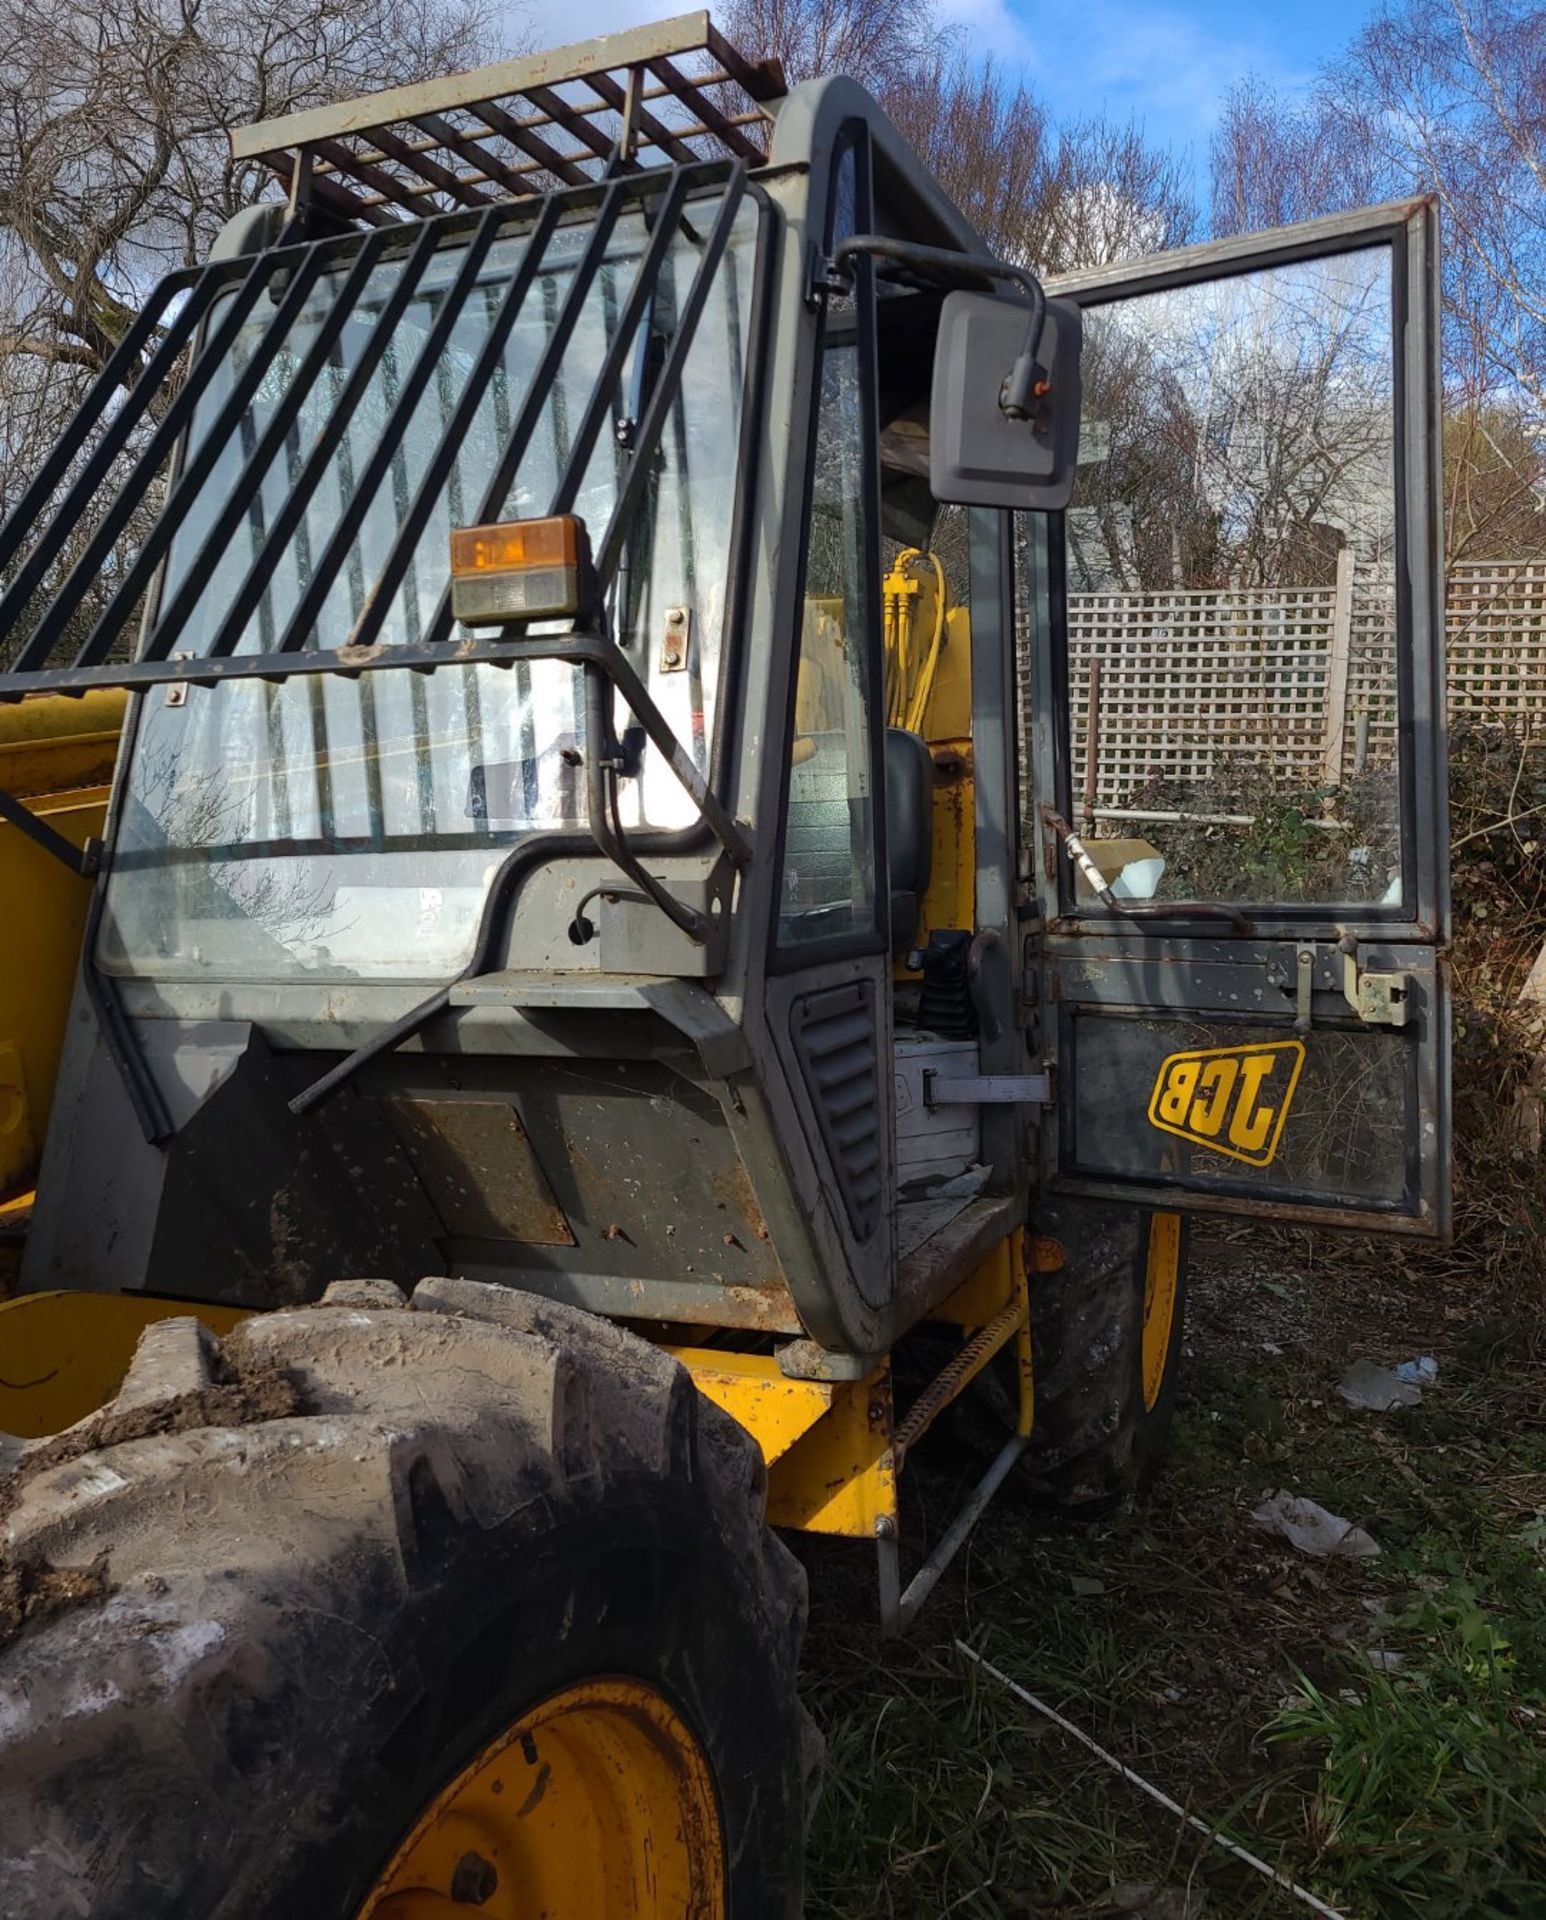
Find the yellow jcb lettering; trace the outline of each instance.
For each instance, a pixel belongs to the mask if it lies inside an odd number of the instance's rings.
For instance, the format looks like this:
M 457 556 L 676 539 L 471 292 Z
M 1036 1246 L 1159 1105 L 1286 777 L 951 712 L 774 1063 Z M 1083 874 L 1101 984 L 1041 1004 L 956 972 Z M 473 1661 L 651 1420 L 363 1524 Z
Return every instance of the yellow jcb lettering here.
M 1217 1136 L 1223 1125 L 1237 1077 L 1238 1063 L 1233 1058 L 1209 1060 L 1203 1067 L 1198 1080 L 1199 1096 L 1192 1107 L 1187 1124 L 1191 1131 L 1209 1138 Z
M 1231 1143 L 1245 1152 L 1259 1152 L 1268 1141 L 1276 1107 L 1257 1104 L 1263 1085 L 1273 1074 L 1276 1056 L 1270 1052 L 1244 1056 L 1239 1068 L 1240 1090 L 1228 1134 Z
M 1160 1119 L 1168 1125 L 1179 1127 L 1185 1125 L 1185 1117 L 1196 1089 L 1201 1064 L 1195 1059 L 1182 1059 L 1174 1062 L 1155 1108 Z

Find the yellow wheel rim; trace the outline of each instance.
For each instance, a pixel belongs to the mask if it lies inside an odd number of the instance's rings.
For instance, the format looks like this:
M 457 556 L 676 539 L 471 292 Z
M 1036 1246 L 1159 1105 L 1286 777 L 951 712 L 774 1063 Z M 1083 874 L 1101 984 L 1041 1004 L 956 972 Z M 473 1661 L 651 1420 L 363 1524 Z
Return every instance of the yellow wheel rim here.
M 1155 1212 L 1150 1216 L 1143 1305 L 1142 1352 L 1142 1386 L 1145 1411 L 1152 1411 L 1162 1389 L 1173 1324 L 1180 1272 L 1181 1216 L 1172 1212 Z
M 580 1683 L 552 1696 L 498 1736 L 434 1799 L 392 1858 L 361 1909 L 357 1920 L 458 1920 L 471 1912 L 495 1920 L 724 1920 L 724 1848 L 713 1778 L 701 1747 L 667 1699 L 642 1681 L 612 1676 Z

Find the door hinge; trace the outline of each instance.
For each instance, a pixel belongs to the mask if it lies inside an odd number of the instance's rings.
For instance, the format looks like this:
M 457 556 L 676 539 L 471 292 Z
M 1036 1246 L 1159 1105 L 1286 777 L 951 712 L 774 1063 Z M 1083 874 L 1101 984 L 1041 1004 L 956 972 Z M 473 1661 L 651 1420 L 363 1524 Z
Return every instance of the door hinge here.
M 922 1075 L 924 1106 L 930 1108 L 953 1105 L 1026 1104 L 1047 1107 L 1054 1103 L 1053 1076 L 1050 1068 L 1042 1072 L 1030 1074 L 946 1077 L 935 1069 L 926 1069 Z

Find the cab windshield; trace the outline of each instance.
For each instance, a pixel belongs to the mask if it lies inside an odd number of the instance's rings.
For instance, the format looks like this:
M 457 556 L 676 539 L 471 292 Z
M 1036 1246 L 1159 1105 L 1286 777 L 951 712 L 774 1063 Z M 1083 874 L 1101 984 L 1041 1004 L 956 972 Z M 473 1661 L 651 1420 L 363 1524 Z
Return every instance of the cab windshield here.
M 269 980 L 295 974 L 433 980 L 455 972 L 469 956 L 487 884 L 509 842 L 532 831 L 585 824 L 581 674 L 566 662 L 536 660 L 507 666 L 472 664 L 151 690 L 141 703 L 107 897 L 100 959 L 113 972 Z M 673 411 L 634 510 L 608 610 L 611 628 L 686 749 L 707 772 L 717 716 L 757 210 L 743 199 L 694 334 Z M 447 586 L 450 529 L 474 522 L 592 231 L 585 219 L 557 226 L 379 634 L 382 645 L 417 645 Z M 347 642 L 457 404 L 528 241 L 518 234 L 494 242 L 305 645 L 333 649 Z M 235 651 L 268 654 L 278 644 L 455 280 L 463 246 L 440 248 L 423 272 L 276 566 L 262 583 Z M 648 240 L 647 209 L 620 215 L 498 519 L 546 514 Z M 244 527 L 203 583 L 188 631 L 190 651 L 204 652 L 315 449 L 404 267 L 400 257 L 379 266 L 368 280 L 278 456 L 253 492 Z M 598 439 L 574 507 L 599 539 L 625 474 L 631 428 L 673 338 L 719 201 L 714 194 L 688 201 L 617 383 L 611 429 Z M 318 281 L 179 533 L 160 590 L 162 604 L 187 581 L 190 564 L 333 305 L 342 270 Z M 696 818 L 692 802 L 620 704 L 615 723 L 630 757 L 620 805 L 625 826 L 672 829 Z M 265 322 L 261 309 L 237 337 L 193 424 L 194 446 L 258 346 Z M 667 628 L 689 644 L 665 648 Z

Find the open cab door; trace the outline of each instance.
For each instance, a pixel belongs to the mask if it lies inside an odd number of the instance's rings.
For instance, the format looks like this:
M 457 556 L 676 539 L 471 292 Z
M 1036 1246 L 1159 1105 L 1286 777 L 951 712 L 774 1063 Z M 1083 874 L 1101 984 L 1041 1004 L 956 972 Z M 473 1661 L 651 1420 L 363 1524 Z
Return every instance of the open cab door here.
M 1077 484 L 1066 514 L 1028 520 L 1033 817 L 1026 822 L 1044 925 L 1028 984 L 1055 1084 L 1056 1124 L 1045 1134 L 1052 1186 L 1154 1204 L 1443 1237 L 1449 1220 L 1448 893 L 1440 513 L 1440 405 L 1436 210 L 1421 200 L 1172 253 L 1049 286 L 1083 310 L 1083 403 Z

